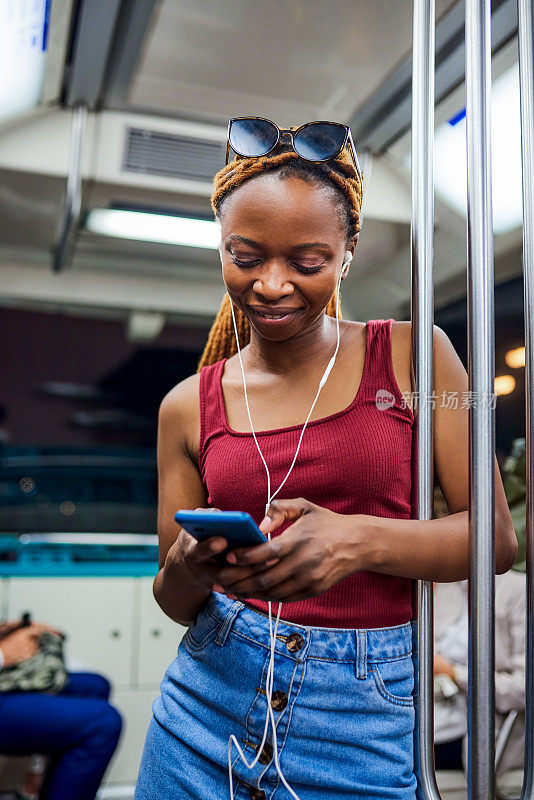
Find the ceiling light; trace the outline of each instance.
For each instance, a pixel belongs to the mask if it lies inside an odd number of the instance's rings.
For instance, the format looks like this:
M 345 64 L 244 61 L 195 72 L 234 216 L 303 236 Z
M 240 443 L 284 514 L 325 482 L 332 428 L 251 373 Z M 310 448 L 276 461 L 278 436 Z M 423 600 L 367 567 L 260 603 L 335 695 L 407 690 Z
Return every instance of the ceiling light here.
M 493 219 L 494 233 L 499 234 L 520 226 L 522 222 L 522 183 L 519 80 L 518 63 L 516 63 L 492 83 L 491 112 L 492 128 L 491 132 Z M 466 146 L 466 123 L 465 110 L 461 110 L 450 120 L 437 128 L 435 134 L 435 182 L 436 192 L 457 211 L 467 216 L 467 169 Z
M 506 352 L 505 357 L 505 361 L 508 366 L 512 368 L 518 368 L 525 367 L 525 347 L 520 347 Z
M 129 341 L 153 341 L 159 336 L 165 324 L 166 319 L 164 314 L 157 312 L 149 312 L 136 310 L 129 313 L 127 324 L 127 337 Z
M 133 240 L 144 241 L 217 250 L 220 243 L 220 227 L 218 222 L 207 220 L 181 217 L 169 215 L 119 209 L 93 209 L 88 214 L 85 221 L 85 229 L 97 234 Z
M 518 227 L 522 224 L 522 177 L 519 85 L 519 70 L 517 62 L 492 83 L 491 112 L 492 127 L 491 131 L 493 226 L 496 235 Z M 467 166 L 466 111 L 463 107 L 448 121 L 437 127 L 434 142 L 434 176 L 436 193 L 456 211 L 467 218 Z M 409 169 L 411 162 L 411 153 L 405 159 Z
M 515 388 L 516 383 L 514 378 L 510 375 L 503 375 L 495 377 L 494 383 L 494 390 L 497 395 L 505 395 L 511 393 Z

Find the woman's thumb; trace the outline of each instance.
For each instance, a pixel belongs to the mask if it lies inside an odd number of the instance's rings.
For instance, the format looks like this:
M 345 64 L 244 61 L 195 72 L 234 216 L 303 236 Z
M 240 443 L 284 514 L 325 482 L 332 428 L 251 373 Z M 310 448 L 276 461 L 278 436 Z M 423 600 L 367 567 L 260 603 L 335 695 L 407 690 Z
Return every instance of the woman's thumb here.
M 313 504 L 302 498 L 274 500 L 270 504 L 268 513 L 261 522 L 259 526 L 260 530 L 264 533 L 277 529 L 283 522 L 296 520 L 311 510 Z

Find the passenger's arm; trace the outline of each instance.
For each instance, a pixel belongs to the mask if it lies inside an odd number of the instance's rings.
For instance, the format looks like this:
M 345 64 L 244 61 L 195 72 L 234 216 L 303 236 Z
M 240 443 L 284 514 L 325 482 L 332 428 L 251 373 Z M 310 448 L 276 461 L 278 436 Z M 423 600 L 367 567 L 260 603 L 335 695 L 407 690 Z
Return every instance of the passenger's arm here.
M 211 556 L 225 548 L 226 542 L 220 537 L 214 537 L 200 544 L 174 521 L 174 515 L 178 509 L 192 509 L 207 506 L 207 496 L 196 462 L 200 426 L 198 403 L 198 374 L 180 383 L 165 396 L 159 408 L 157 449 L 158 463 L 158 511 L 159 571 L 154 582 L 154 596 L 162 609 L 172 620 L 187 626 L 195 619 L 211 591 L 208 571 L 194 573 L 191 568 L 192 558 L 206 565 Z
M 8 667 L 29 659 L 35 655 L 38 651 L 39 647 L 38 643 L 42 628 L 37 625 L 30 625 L 30 626 L 17 629 L 2 640 L 1 651 L 2 656 L 1 661 L 0 668 Z

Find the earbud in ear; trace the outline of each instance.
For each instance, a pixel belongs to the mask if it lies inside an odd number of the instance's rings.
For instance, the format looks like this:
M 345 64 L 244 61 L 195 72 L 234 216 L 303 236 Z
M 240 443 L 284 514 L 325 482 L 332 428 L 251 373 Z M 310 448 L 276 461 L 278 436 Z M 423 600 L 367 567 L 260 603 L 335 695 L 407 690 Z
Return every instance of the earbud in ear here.
M 340 278 L 345 278 L 348 273 L 350 264 L 353 258 L 351 251 L 345 251 L 344 259 L 340 276 Z

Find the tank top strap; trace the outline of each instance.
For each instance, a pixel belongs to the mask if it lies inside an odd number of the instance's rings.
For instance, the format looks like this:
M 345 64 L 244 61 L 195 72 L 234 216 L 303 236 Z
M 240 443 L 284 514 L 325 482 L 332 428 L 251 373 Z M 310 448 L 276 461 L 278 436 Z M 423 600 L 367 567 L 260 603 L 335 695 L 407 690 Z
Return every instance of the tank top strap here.
M 391 331 L 394 318 L 369 320 L 367 324 L 366 351 L 364 374 L 362 378 L 362 389 L 367 399 L 371 399 L 375 402 L 391 406 L 399 407 L 406 410 L 406 402 L 400 390 L 394 373 L 392 357 L 391 338 Z
M 202 367 L 200 372 L 199 393 L 200 427 L 199 459 L 202 464 L 207 442 L 211 435 L 226 428 L 226 417 L 224 408 L 221 381 L 227 357 L 213 364 Z

